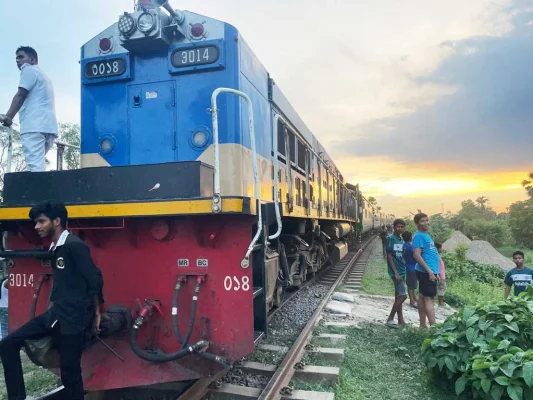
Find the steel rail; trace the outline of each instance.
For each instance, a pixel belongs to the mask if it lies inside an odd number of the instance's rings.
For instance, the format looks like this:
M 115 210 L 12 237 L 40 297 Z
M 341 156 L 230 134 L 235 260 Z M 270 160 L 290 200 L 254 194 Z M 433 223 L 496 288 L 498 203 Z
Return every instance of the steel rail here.
M 356 253 L 331 287 L 320 304 L 303 329 L 295 342 L 260 395 L 258 400 L 276 400 L 281 399 L 282 395 L 280 393 L 281 389 L 288 386 L 295 372 L 294 364 L 302 358 L 305 352 L 305 347 L 312 337 L 312 332 L 324 309 L 328 302 L 331 295 L 335 290 L 339 284 L 341 284 L 348 273 L 366 248 L 372 243 L 375 238 L 372 238 L 362 247 Z

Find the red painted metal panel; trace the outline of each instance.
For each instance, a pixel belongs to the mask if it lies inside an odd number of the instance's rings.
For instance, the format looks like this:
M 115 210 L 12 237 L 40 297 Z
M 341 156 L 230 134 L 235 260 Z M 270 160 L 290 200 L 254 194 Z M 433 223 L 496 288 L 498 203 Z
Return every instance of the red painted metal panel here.
M 179 349 L 173 333 L 171 319 L 171 303 L 175 284 L 178 274 L 194 274 L 197 270 L 206 278 L 200 289 L 196 319 L 190 344 L 202 339 L 210 341 L 209 352 L 226 357 L 231 361 L 244 357 L 253 350 L 253 289 L 251 268 L 245 270 L 239 265 L 250 242 L 253 217 L 238 215 L 215 216 L 168 218 L 169 234 L 161 241 L 160 229 L 161 223 L 152 218 L 126 220 L 124 229 L 85 232 L 81 230 L 72 231 L 90 245 L 93 258 L 103 272 L 105 305 L 122 304 L 134 310 L 137 302 L 143 303 L 145 298 L 161 300 L 164 317 L 154 314 L 141 330 L 138 342 L 143 346 L 153 345 L 169 353 Z M 194 379 L 219 371 L 221 367 L 196 356 L 189 356 L 180 361 L 156 365 L 138 358 L 129 347 L 129 334 L 121 338 L 110 338 L 105 341 L 125 359 L 123 363 L 98 342 L 84 354 L 82 367 L 86 389 L 93 391 Z M 10 271 L 16 286 L 10 288 L 9 328 L 13 330 L 28 321 L 34 289 L 41 275 L 52 271 L 35 260 L 19 259 Z M 186 332 L 196 277 L 190 276 L 181 289 L 179 301 L 179 325 L 183 336 Z M 35 248 L 24 237 L 11 235 L 8 246 L 13 250 Z M 37 310 L 44 312 L 52 280 L 43 283 Z

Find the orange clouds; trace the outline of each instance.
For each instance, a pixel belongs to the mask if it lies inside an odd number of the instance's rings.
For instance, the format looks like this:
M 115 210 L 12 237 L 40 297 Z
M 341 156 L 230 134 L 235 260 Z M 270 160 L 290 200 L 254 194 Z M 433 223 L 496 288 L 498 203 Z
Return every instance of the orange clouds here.
M 458 210 L 462 201 L 470 198 L 474 199 L 480 196 L 485 196 L 489 198 L 491 206 L 497 211 L 502 212 L 513 202 L 526 199 L 526 194 L 520 183 L 527 175 L 528 171 L 509 171 L 489 172 L 466 170 L 457 165 L 433 164 L 411 164 L 399 163 L 383 157 L 359 158 L 337 160 L 337 164 L 348 182 L 359 182 L 364 193 L 368 196 L 375 196 L 385 211 L 400 215 L 406 215 L 421 208 L 424 212 L 435 213 L 448 210 L 454 212 Z

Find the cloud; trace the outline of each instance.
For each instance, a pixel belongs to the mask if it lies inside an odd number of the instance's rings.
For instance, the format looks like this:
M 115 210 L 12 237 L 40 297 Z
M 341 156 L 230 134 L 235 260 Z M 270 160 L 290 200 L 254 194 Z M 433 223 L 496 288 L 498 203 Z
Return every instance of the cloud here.
M 526 0 L 518 0 L 504 10 L 514 29 L 498 36 L 475 36 L 463 40 L 442 42 L 441 47 L 450 50 L 450 54 L 432 72 L 412 79 L 418 88 L 447 88 L 435 102 L 393 117 L 378 119 L 356 129 L 358 138 L 335 143 L 334 150 L 337 154 L 364 156 L 387 156 L 401 162 L 432 163 L 451 163 L 466 169 L 482 169 L 499 170 L 505 167 L 524 168 L 532 167 L 530 151 L 533 146 L 533 52 L 531 46 L 533 35 L 533 10 Z M 410 110 L 408 104 L 403 109 Z

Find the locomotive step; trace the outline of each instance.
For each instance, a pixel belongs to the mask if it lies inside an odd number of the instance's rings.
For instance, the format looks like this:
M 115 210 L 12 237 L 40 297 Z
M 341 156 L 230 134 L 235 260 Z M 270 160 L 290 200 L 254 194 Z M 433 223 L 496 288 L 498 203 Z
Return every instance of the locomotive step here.
M 265 335 L 265 333 L 261 331 L 254 331 L 254 345 L 255 345 L 261 340 L 262 340 Z
M 260 295 L 263 291 L 263 288 L 261 287 L 254 287 L 253 290 L 253 298 L 255 298 Z

